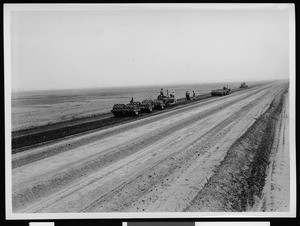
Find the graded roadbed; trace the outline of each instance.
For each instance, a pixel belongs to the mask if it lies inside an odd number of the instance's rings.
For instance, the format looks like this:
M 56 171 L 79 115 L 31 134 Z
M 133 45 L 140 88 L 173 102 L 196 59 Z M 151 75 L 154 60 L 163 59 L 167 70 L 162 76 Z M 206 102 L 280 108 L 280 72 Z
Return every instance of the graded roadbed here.
M 201 191 L 197 195 L 185 211 L 192 211 L 217 212 L 224 211 L 229 212 L 254 211 L 263 211 L 262 206 L 259 205 L 263 196 L 263 190 L 265 186 L 265 182 L 267 177 L 270 156 L 274 142 L 276 142 L 275 137 L 276 130 L 281 122 L 280 121 L 283 110 L 285 95 L 287 91 L 287 87 L 276 95 L 267 111 L 259 117 L 247 131 L 238 139 L 233 144 L 228 151 L 227 155 L 216 170 L 215 174 L 209 180 Z
M 257 206 L 257 200 L 264 187 L 262 178 L 267 177 L 265 166 L 270 146 L 274 147 L 274 125 L 273 118 L 278 120 L 277 113 L 280 114 L 281 98 L 287 88 L 287 84 L 279 82 L 235 93 L 224 97 L 214 98 L 184 106 L 126 123 L 78 136 L 71 136 L 62 140 L 12 155 L 12 202 L 13 212 L 26 213 L 42 212 L 46 213 L 81 212 L 148 212 L 221 211 L 246 211 Z M 258 161 L 263 161 L 258 168 L 261 174 L 255 171 Z M 259 182 L 250 187 L 242 186 L 255 181 Z M 243 192 L 247 194 L 244 199 Z

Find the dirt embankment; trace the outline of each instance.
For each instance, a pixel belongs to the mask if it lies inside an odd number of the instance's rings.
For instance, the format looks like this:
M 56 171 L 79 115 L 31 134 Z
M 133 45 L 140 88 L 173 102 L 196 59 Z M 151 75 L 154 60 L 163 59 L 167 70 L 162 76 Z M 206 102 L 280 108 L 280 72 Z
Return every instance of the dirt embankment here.
M 274 141 L 270 159 L 270 163 L 268 169 L 268 174 L 266 182 L 263 192 L 263 197 L 261 201 L 256 209 L 268 212 L 272 211 L 283 212 L 288 212 L 290 209 L 290 155 L 289 132 L 289 97 L 288 92 L 285 96 L 283 111 L 277 127 Z
M 230 211 L 234 212 L 247 211 L 261 211 L 259 203 L 263 197 L 263 191 L 267 177 L 268 172 L 268 167 L 270 163 L 270 156 L 274 142 L 276 132 L 283 109 L 285 97 L 288 87 L 276 95 L 268 110 L 258 118 L 254 124 L 234 143 L 228 151 L 228 153 L 218 168 L 214 176 L 211 177 L 208 182 L 195 198 L 185 211 Z

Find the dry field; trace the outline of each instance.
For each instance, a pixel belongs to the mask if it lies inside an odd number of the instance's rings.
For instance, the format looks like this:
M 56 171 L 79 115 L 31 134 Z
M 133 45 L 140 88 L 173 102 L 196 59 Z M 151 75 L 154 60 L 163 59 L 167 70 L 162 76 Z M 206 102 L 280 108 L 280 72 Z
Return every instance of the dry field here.
M 198 212 L 209 211 L 289 211 L 289 153 L 288 82 L 276 82 L 233 93 L 227 96 L 214 98 L 149 117 L 82 135 L 67 138 L 12 155 L 12 191 L 13 213 L 27 213 L 42 212 L 51 213 L 74 212 L 177 212 L 194 211 Z M 21 160 L 22 164 L 13 164 Z
M 91 117 L 96 116 L 110 112 L 114 104 L 119 103 L 129 103 L 132 97 L 137 101 L 141 101 L 144 99 L 155 99 L 159 93 L 161 86 L 151 86 L 147 87 L 133 87 L 111 88 L 68 90 L 38 91 L 14 93 L 12 95 L 12 131 L 21 130 L 70 120 L 79 119 L 83 117 Z M 191 93 L 194 89 L 197 95 L 208 93 L 213 89 L 222 87 L 224 84 L 213 83 L 211 84 L 205 84 L 166 86 L 165 91 L 168 89 L 175 92 L 177 98 L 182 98 L 188 89 Z M 232 88 L 239 87 L 240 83 L 228 83 L 227 85 Z M 250 86 L 260 84 L 256 82 L 246 82 Z

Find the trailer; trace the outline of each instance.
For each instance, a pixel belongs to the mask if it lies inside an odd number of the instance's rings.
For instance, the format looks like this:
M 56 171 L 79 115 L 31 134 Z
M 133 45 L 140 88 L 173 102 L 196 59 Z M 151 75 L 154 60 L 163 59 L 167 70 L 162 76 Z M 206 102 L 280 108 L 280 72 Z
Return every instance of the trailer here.
M 141 111 L 148 112 L 152 112 L 155 105 L 154 104 L 153 100 L 147 99 L 146 99 L 142 101 L 140 107 L 141 107 Z
M 152 100 L 146 99 L 141 102 L 131 102 L 130 104 L 136 105 L 140 108 L 140 112 L 152 112 L 154 107 L 154 104 Z
M 154 109 L 158 109 L 163 110 L 165 106 L 165 104 L 163 100 L 155 99 L 154 101 L 153 99 Z
M 137 116 L 141 110 L 141 109 L 137 104 L 133 104 L 132 103 L 128 104 L 116 104 L 114 105 L 112 110 L 111 111 L 115 117 L 130 116 Z

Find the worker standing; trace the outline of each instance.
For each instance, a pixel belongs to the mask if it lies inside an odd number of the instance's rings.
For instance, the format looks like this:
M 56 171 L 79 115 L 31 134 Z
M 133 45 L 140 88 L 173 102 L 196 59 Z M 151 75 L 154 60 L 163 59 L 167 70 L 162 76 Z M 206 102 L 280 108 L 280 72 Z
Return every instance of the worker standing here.
M 186 91 L 186 101 L 189 101 L 190 99 L 190 95 L 188 91 Z
M 195 100 L 195 92 L 193 90 L 193 100 Z
M 175 93 L 173 91 L 171 95 L 172 95 L 172 98 L 174 98 L 174 103 L 176 104 L 177 103 L 177 99 L 175 97 Z
M 161 97 L 164 97 L 163 89 L 161 89 L 160 93 Z

